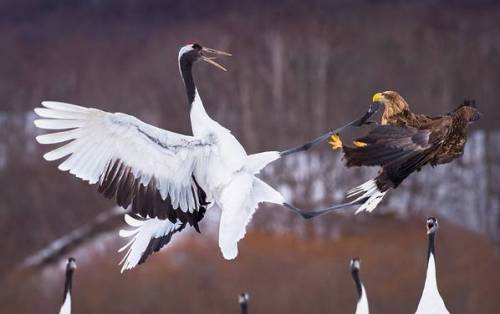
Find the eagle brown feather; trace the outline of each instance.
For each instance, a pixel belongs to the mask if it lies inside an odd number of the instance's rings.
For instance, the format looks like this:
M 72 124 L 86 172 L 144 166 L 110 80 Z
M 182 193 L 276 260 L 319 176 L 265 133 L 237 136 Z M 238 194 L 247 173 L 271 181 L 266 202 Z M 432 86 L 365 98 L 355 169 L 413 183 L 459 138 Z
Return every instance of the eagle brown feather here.
M 383 102 L 385 106 L 381 124 L 373 129 L 364 137 L 355 140 L 356 142 L 365 144 L 352 147 L 341 144 L 344 154 L 344 159 L 348 167 L 371 166 L 380 166 L 381 170 L 375 180 L 377 190 L 381 193 L 380 199 L 389 188 L 396 188 L 412 173 L 429 164 L 433 166 L 448 163 L 462 155 L 467 138 L 467 128 L 469 124 L 479 119 L 479 112 L 469 102 L 465 102 L 452 112 L 441 116 L 433 117 L 411 112 L 408 103 L 397 93 L 392 91 L 376 94 L 374 100 Z M 375 195 L 361 186 L 356 189 L 350 195 L 366 195 L 366 202 L 370 202 L 370 195 Z M 339 137 L 338 142 L 342 143 Z M 377 200 L 376 205 L 381 200 Z

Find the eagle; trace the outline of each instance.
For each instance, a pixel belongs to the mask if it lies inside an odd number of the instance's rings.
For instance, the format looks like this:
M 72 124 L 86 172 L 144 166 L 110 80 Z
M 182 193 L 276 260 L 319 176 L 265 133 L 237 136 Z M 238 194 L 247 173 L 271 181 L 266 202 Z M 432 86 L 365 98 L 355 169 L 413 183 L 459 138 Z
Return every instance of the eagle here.
M 355 199 L 345 205 L 360 205 L 356 212 L 373 211 L 381 201 L 388 190 L 397 188 L 409 175 L 427 165 L 434 167 L 441 164 L 449 163 L 462 155 L 467 139 L 467 131 L 468 125 L 480 119 L 480 113 L 476 107 L 475 102 L 470 100 L 465 100 L 454 110 L 446 114 L 434 117 L 411 112 L 409 105 L 400 94 L 394 91 L 386 91 L 373 95 L 373 102 L 384 106 L 384 110 L 380 121 L 366 136 L 356 139 L 352 146 L 344 145 L 338 133 L 331 136 L 330 144 L 333 150 L 340 149 L 344 152 L 343 159 L 347 167 L 374 166 L 380 166 L 380 171 L 375 178 L 349 191 L 346 197 Z

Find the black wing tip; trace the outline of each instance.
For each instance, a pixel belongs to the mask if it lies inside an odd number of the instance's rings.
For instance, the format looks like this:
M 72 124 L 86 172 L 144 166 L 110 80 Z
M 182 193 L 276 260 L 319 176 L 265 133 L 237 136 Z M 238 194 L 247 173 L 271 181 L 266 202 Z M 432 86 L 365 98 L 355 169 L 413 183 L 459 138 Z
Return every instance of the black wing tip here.
M 167 234 L 161 237 L 157 238 L 152 238 L 143 253 L 138 263 L 138 265 L 140 265 L 144 263 L 150 255 L 160 250 L 171 241 L 173 235 L 176 233 L 180 232 L 185 228 L 186 224 L 184 222 L 180 227 L 175 229 Z
M 174 208 L 170 197 L 163 198 L 158 188 L 158 179 L 152 176 L 146 185 L 140 182 L 140 178 L 136 177 L 133 173 L 132 169 L 119 159 L 114 159 L 109 162 L 105 171 L 99 180 L 98 192 L 103 194 L 106 198 L 115 199 L 117 204 L 125 209 L 131 206 L 131 213 L 137 214 L 143 217 L 157 218 L 163 220 L 167 219 L 174 223 L 180 221 L 194 227 L 200 233 L 198 222 L 203 218 L 206 208 L 209 204 L 205 191 L 200 187 L 193 175 L 191 176 L 194 183 L 194 188 L 192 188 L 193 198 L 198 201 L 197 208 L 191 212 Z

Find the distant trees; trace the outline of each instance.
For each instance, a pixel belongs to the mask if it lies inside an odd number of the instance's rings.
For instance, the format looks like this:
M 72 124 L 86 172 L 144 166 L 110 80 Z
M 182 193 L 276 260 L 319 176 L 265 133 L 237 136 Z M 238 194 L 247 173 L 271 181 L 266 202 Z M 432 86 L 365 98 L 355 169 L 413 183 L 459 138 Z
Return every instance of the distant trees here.
M 54 165 L 42 161 L 43 149 L 34 142 L 31 110 L 43 99 L 63 100 L 113 111 L 128 112 L 150 122 L 177 132 L 190 133 L 186 101 L 176 62 L 178 48 L 186 42 L 196 40 L 205 45 L 230 51 L 235 56 L 220 61 L 230 68 L 227 73 L 200 65 L 197 69 L 201 94 L 209 113 L 234 131 L 250 153 L 266 149 L 284 149 L 302 142 L 363 112 L 369 104 L 374 91 L 393 89 L 400 91 L 416 111 L 436 114 L 453 108 L 465 97 L 475 97 L 484 115 L 479 126 L 485 130 L 484 140 L 473 139 L 470 144 L 479 143 L 469 153 L 477 162 L 456 163 L 435 175 L 418 174 L 389 205 L 400 212 L 427 208 L 432 204 L 452 218 L 456 205 L 472 204 L 466 208 L 457 209 L 465 220 L 477 219 L 478 226 L 488 226 L 488 233 L 497 237 L 500 227 L 499 190 L 494 183 L 499 171 L 497 104 L 500 79 L 500 30 L 498 26 L 500 11 L 498 7 L 438 10 L 434 7 L 379 4 L 375 6 L 362 2 L 356 7 L 344 7 L 328 1 L 274 3 L 262 10 L 260 2 L 240 7 L 229 6 L 222 9 L 205 4 L 195 13 L 179 4 L 152 10 L 129 3 L 112 11 L 113 5 L 33 7 L 29 20 L 24 16 L 4 20 L 5 27 L 0 28 L 4 45 L 0 55 L 0 98 L 0 230 L 10 236 L 1 244 L 0 273 L 31 252 L 111 207 L 113 203 L 104 199 L 84 183 L 56 170 Z M 319 149 L 318 154 L 277 162 L 266 174 L 298 204 L 308 207 L 340 201 L 348 187 L 361 182 L 358 176 L 374 170 L 344 170 L 335 154 Z M 453 207 L 437 203 L 415 206 L 423 180 L 434 180 L 433 200 L 453 199 Z M 308 229 L 293 216 L 267 212 L 276 220 L 255 222 L 260 226 L 276 223 Z M 459 194 L 449 198 L 450 191 L 439 192 L 438 185 L 444 182 L 461 189 L 466 186 L 473 195 Z M 334 218 L 326 218 L 320 223 L 322 232 L 337 231 Z

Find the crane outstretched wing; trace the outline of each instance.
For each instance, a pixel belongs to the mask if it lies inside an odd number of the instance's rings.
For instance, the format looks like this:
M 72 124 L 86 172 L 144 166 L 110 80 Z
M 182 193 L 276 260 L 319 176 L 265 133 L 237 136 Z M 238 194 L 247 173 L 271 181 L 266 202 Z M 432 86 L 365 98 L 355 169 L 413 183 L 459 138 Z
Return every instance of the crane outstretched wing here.
M 207 204 L 205 193 L 198 184 L 193 174 L 196 164 L 202 161 L 212 148 L 211 144 L 196 138 L 167 131 L 147 124 L 134 117 L 121 113 L 110 113 L 96 109 L 58 102 L 45 101 L 41 104 L 46 108 L 35 108 L 36 114 L 42 118 L 33 122 L 38 128 L 50 130 L 65 130 L 38 136 L 37 141 L 42 144 L 57 144 L 69 142 L 43 155 L 45 159 L 50 161 L 65 158 L 58 168 L 92 184 L 99 183 L 98 191 L 108 198 L 116 198 L 117 204 L 127 209 L 131 204 L 131 211 L 145 217 L 168 219 L 173 223 L 180 221 L 198 228 L 197 223 L 203 216 Z

